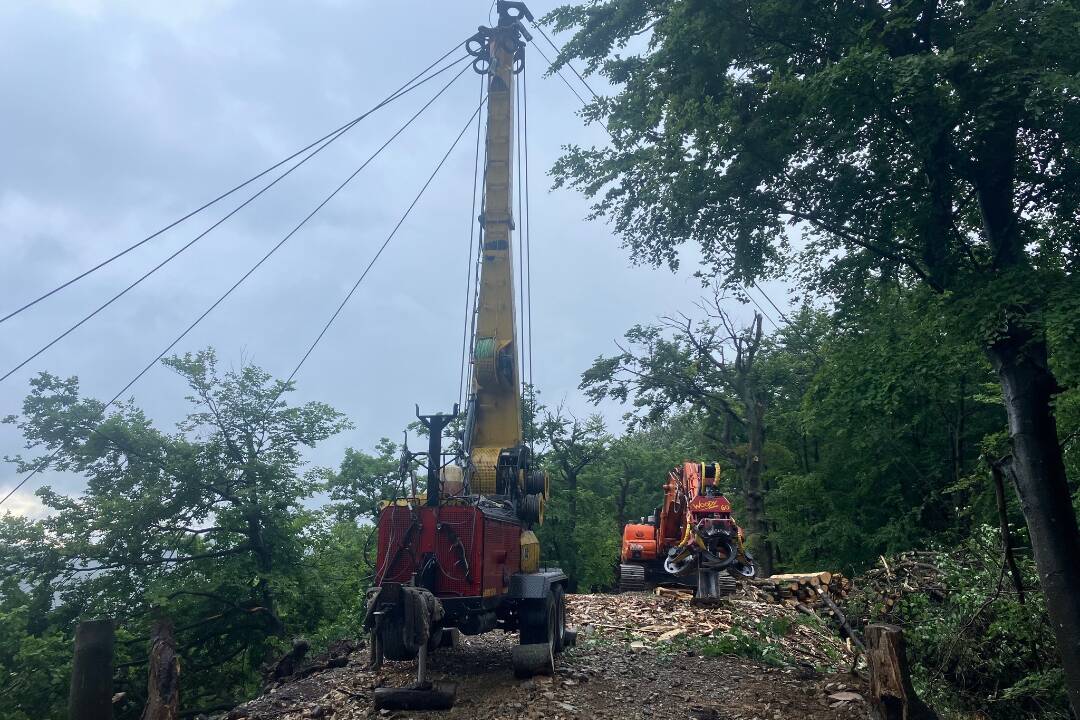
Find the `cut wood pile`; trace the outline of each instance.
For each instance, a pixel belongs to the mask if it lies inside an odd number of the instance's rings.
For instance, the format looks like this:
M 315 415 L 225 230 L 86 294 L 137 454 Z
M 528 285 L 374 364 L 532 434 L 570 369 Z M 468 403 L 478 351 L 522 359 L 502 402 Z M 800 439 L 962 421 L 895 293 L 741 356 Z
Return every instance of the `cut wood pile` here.
M 581 631 L 584 638 L 601 637 L 629 642 L 632 650 L 645 650 L 676 641 L 702 639 L 723 634 L 734 629 L 749 634 L 761 634 L 761 627 L 786 627 L 786 632 L 781 635 L 770 634 L 762 639 L 780 646 L 786 654 L 810 665 L 826 665 L 846 662 L 851 657 L 849 647 L 834 631 L 821 623 L 798 622 L 798 612 L 783 604 L 761 602 L 734 596 L 715 606 L 697 606 L 688 601 L 693 597 L 690 593 L 659 588 L 655 593 L 625 593 L 618 595 L 567 595 L 568 621 Z
M 740 593 L 742 597 L 768 603 L 776 603 L 799 609 L 800 605 L 812 609 L 816 609 L 827 604 L 827 600 L 837 603 L 844 601 L 852 590 L 852 581 L 837 572 L 819 571 L 819 572 L 785 574 L 750 580 L 744 583 Z

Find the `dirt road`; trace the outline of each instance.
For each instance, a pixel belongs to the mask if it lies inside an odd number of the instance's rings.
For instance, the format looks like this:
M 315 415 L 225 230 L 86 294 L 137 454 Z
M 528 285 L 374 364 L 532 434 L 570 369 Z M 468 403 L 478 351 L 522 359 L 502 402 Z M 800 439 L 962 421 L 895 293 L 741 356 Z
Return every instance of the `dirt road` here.
M 646 718 L 716 720 L 764 720 L 867 717 L 864 703 L 855 696 L 866 694 L 861 679 L 846 673 L 824 673 L 805 664 L 777 667 L 735 656 L 713 656 L 709 649 L 692 643 L 642 643 L 633 634 L 590 626 L 577 646 L 561 656 L 555 676 L 515 681 L 510 668 L 510 650 L 516 638 L 499 632 L 466 639 L 464 647 L 436 652 L 430 660 L 434 679 L 458 682 L 458 700 L 452 711 L 429 713 L 376 713 L 371 704 L 372 689 L 381 685 L 403 686 L 412 679 L 414 664 L 387 662 L 379 673 L 367 670 L 367 650 L 354 652 L 346 667 L 331 669 L 282 686 L 226 715 L 231 719 L 280 720 L 315 718 L 425 717 L 454 719 L 531 718 Z

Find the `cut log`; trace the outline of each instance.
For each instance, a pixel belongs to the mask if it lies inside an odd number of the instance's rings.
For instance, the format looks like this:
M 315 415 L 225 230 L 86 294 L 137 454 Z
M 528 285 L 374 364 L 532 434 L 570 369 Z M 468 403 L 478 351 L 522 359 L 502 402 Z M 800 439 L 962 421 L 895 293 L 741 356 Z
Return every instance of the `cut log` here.
M 827 592 L 823 591 L 819 588 L 818 592 L 824 603 L 829 609 L 832 616 L 840 623 L 841 627 L 849 638 L 856 644 L 863 653 L 867 652 L 865 645 L 858 637 L 848 622 L 844 614 L 831 598 Z
M 110 618 L 79 622 L 76 629 L 73 662 L 68 704 L 68 717 L 72 720 L 111 720 L 113 707 L 113 654 L 115 635 L 114 622 Z
M 448 683 L 436 683 L 427 688 L 398 688 L 384 687 L 376 688 L 374 692 L 374 704 L 375 710 L 448 710 L 453 707 L 456 691 L 456 685 Z
M 871 624 L 866 627 L 867 658 L 870 670 L 870 720 L 938 720 L 938 715 L 916 695 L 911 680 L 902 630 L 899 626 L 884 624 Z
M 176 649 L 172 622 L 164 619 L 154 621 L 149 648 L 148 679 L 148 692 L 147 701 L 140 720 L 176 720 L 179 715 L 179 686 L 180 664 Z

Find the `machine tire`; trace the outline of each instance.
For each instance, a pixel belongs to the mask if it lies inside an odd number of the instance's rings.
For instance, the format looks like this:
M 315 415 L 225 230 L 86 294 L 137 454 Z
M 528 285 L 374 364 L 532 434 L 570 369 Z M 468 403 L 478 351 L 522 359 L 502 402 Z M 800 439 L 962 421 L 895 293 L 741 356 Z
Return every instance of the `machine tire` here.
M 408 648 L 403 639 L 400 626 L 387 623 L 380 628 L 380 635 L 379 639 L 385 659 L 395 661 L 406 661 L 415 659 L 417 652 Z
M 554 671 L 555 642 L 557 633 L 558 619 L 557 601 L 554 591 L 549 591 L 544 599 L 528 600 L 522 603 L 519 625 L 520 644 L 513 649 L 512 660 L 515 676 L 521 678 L 539 674 L 551 675 Z
M 553 649 L 556 654 L 561 653 L 567 645 L 565 637 L 566 631 L 566 613 L 565 590 L 560 584 L 553 587 L 553 591 L 556 609 L 556 618 L 554 644 Z
M 537 675 L 545 675 L 552 676 L 554 672 L 554 657 L 551 652 L 551 645 L 541 644 L 533 644 L 529 645 L 515 645 L 511 650 L 512 667 L 516 678 L 527 678 Z

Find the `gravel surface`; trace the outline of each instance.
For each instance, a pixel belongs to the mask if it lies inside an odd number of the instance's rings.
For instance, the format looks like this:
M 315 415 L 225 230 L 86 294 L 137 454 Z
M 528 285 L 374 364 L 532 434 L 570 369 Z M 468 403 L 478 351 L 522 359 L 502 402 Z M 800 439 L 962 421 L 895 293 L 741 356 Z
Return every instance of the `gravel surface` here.
M 414 717 L 475 719 L 498 718 L 649 718 L 711 720 L 777 720 L 789 718 L 866 718 L 865 682 L 849 673 L 823 674 L 807 666 L 771 667 L 738 657 L 702 657 L 690 646 L 675 644 L 646 645 L 616 632 L 595 628 L 583 633 L 578 646 L 561 655 L 555 676 L 522 681 L 512 677 L 509 652 L 517 637 L 497 631 L 466 639 L 463 647 L 437 651 L 430 658 L 433 680 L 457 682 L 457 705 L 450 711 L 421 713 L 374 711 L 371 699 L 374 688 L 384 685 L 403 687 L 414 678 L 415 663 L 388 661 L 378 673 L 368 670 L 366 649 L 351 654 L 348 666 L 324 671 L 297 681 L 287 682 L 220 718 L 260 720 L 290 720 L 304 718 L 405 718 Z M 574 604 L 570 603 L 571 622 Z

